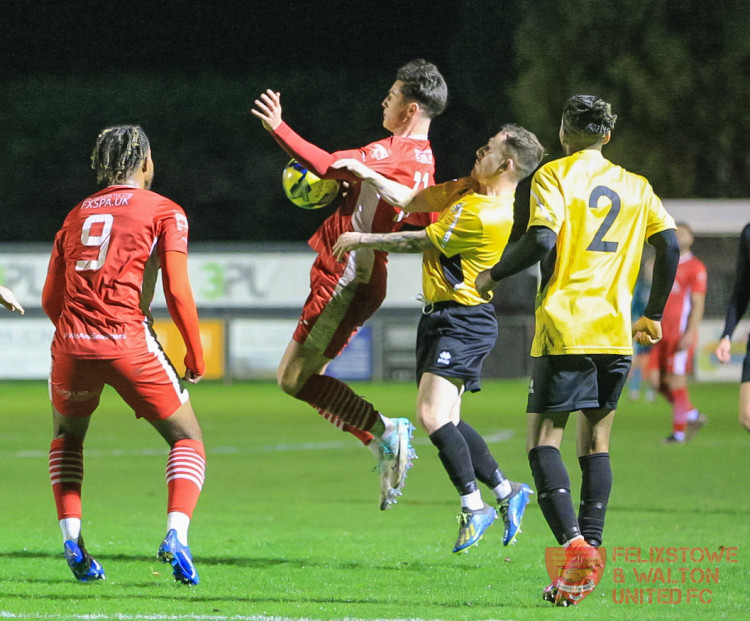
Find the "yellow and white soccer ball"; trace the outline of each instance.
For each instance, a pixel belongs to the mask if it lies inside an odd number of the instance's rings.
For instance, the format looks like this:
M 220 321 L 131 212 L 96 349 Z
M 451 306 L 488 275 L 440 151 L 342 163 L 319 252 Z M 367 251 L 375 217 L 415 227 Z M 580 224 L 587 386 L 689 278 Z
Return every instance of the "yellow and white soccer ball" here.
M 298 162 L 292 158 L 283 170 L 282 181 L 283 190 L 291 202 L 302 209 L 317 209 L 329 205 L 338 194 L 340 185 L 337 180 L 329 179 L 322 179 L 307 169 Z

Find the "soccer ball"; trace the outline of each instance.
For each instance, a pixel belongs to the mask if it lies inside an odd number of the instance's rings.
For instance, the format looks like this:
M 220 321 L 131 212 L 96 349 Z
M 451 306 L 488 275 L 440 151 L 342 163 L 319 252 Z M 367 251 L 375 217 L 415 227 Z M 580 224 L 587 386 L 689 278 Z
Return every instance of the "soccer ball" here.
M 292 158 L 283 170 L 282 179 L 282 186 L 286 195 L 293 204 L 304 209 L 316 209 L 324 207 L 331 203 L 338 193 L 340 185 L 338 181 L 331 179 L 322 179 L 307 169 L 298 162 Z

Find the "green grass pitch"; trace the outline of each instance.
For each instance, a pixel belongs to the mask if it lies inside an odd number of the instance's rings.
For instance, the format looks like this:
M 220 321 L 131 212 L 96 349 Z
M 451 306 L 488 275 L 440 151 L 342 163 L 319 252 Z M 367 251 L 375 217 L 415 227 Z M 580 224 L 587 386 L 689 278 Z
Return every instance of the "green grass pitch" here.
M 415 442 L 420 458 L 409 475 L 403 499 L 389 511 L 379 512 L 377 479 L 371 454 L 351 437 L 336 430 L 308 407 L 284 395 L 274 385 L 203 383 L 190 390 L 203 429 L 207 451 L 207 481 L 192 524 L 190 542 L 202 582 L 192 589 L 172 582 L 170 569 L 154 560 L 164 530 L 166 445 L 145 422 L 136 420 L 112 390 L 106 392 L 92 422 L 86 446 L 84 496 L 84 532 L 88 548 L 106 569 L 107 581 L 90 585 L 76 583 L 66 566 L 46 471 L 51 425 L 45 383 L 0 383 L 0 463 L 2 467 L 0 522 L 0 619 L 354 619 L 531 620 L 564 617 L 570 619 L 750 619 L 748 546 L 750 542 L 750 435 L 736 424 L 738 384 L 694 386 L 693 400 L 709 417 L 709 424 L 686 446 L 661 446 L 670 426 L 666 403 L 632 403 L 624 396 L 616 419 L 611 449 L 614 477 L 604 542 L 608 555 L 604 578 L 594 593 L 574 609 L 554 609 L 539 598 L 548 580 L 544 564 L 545 547 L 555 544 L 533 496 L 516 546 L 502 547 L 499 521 L 467 555 L 450 554 L 457 532 L 458 499 L 423 431 L 416 431 Z M 525 453 L 525 381 L 494 381 L 464 400 L 464 417 L 486 436 L 507 477 L 532 483 Z M 416 388 L 411 383 L 357 384 L 356 388 L 386 414 L 413 417 Z M 631 563 L 638 547 L 645 558 L 651 548 L 685 548 L 686 561 Z M 563 450 L 577 499 L 580 477 L 575 457 L 573 420 Z M 632 603 L 637 591 L 650 588 L 654 603 Z M 711 561 L 703 555 L 723 550 L 733 561 Z M 635 574 L 653 570 L 651 582 L 638 583 Z M 614 548 L 630 551 L 613 560 Z

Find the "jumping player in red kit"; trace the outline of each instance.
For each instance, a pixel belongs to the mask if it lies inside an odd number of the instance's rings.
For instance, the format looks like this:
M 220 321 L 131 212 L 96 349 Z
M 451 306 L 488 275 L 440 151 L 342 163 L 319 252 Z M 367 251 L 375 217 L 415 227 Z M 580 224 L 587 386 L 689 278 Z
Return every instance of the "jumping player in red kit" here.
M 170 445 L 166 476 L 168 492 L 167 534 L 158 549 L 158 559 L 172 565 L 175 580 L 187 584 L 199 583 L 187 539 L 188 527 L 204 481 L 205 457 L 201 431 L 186 390 L 181 387 L 178 373 L 163 352 L 152 331 L 149 310 L 159 267 L 162 271 L 163 286 L 169 312 L 180 332 L 187 349 L 184 380 L 196 384 L 205 372 L 197 312 L 187 273 L 188 222 L 182 207 L 150 190 L 154 169 L 148 138 L 140 127 L 129 125 L 107 128 L 99 134 L 92 156 L 92 167 L 105 188 L 79 203 L 68 215 L 56 236 L 42 297 L 43 308 L 56 327 L 51 349 L 52 361 L 49 386 L 53 412 L 53 437 L 49 457 L 49 472 L 68 565 L 79 582 L 105 579 L 103 567 L 87 553 L 81 533 L 81 489 L 83 478 L 83 444 L 91 416 L 98 405 L 104 384 L 112 386 L 134 411 L 137 417 L 146 419 Z
M 343 232 L 384 233 L 410 228 L 422 228 L 431 222 L 429 214 L 406 214 L 382 200 L 373 188 L 345 170 L 331 168 L 338 159 L 355 158 L 390 179 L 418 190 L 433 184 L 434 162 L 428 135 L 431 120 L 443 111 L 447 97 L 447 87 L 442 76 L 434 65 L 418 58 L 401 67 L 383 103 L 383 126 L 393 135 L 360 148 L 329 153 L 304 140 L 283 122 L 279 93 L 268 89 L 256 102 L 252 111 L 285 151 L 319 176 L 347 180 L 350 186 L 335 212 L 327 218 L 308 243 L 318 254 L 311 271 L 311 288 L 295 332 L 284 354 L 277 372 L 278 385 L 288 394 L 308 403 L 332 423 L 357 437 L 377 455 L 380 468 L 380 509 L 387 509 L 400 493 L 414 454 L 410 442 L 413 426 L 406 418 L 386 418 L 342 381 L 324 374 L 327 365 L 342 351 L 353 334 L 380 306 L 385 296 L 387 253 L 367 248 L 350 253 L 346 262 L 338 263 L 330 250 Z
M 680 444 L 688 441 L 706 423 L 706 417 L 695 408 L 690 399 L 688 391 L 688 376 L 692 369 L 692 363 L 697 343 L 699 326 L 704 313 L 707 275 L 704 263 L 692 254 L 691 249 L 694 239 L 691 229 L 686 223 L 677 223 L 676 233 L 680 251 L 679 263 L 673 286 L 665 306 L 662 321 L 663 339 L 652 347 L 648 363 L 651 374 L 658 370 L 659 391 L 672 406 L 672 432 L 663 442 L 667 444 Z

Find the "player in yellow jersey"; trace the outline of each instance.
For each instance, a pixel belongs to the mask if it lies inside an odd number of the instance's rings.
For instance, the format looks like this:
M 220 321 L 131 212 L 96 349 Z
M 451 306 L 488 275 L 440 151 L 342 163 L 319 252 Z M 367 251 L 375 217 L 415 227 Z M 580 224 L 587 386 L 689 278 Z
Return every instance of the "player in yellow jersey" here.
M 567 547 L 564 574 L 545 590 L 545 599 L 562 606 L 575 603 L 593 589 L 602 570 L 597 548 L 601 544 L 605 513 L 612 483 L 609 453 L 609 438 L 617 404 L 631 364 L 632 336 L 643 345 L 657 342 L 661 337 L 660 319 L 675 276 L 679 254 L 674 222 L 645 179 L 607 161 L 600 150 L 609 142 L 616 118 L 609 104 L 593 95 L 577 95 L 566 101 L 559 135 L 566 156 L 541 166 L 532 180 L 529 230 L 495 266 L 479 275 L 476 288 L 485 295 L 501 280 L 542 260 L 542 278 L 536 306 L 536 328 L 531 354 L 534 358 L 527 410 L 529 418 L 527 448 L 542 512 L 558 542 Z M 559 451 L 569 413 L 578 411 L 577 447 L 582 477 L 580 508 L 577 517 L 570 494 L 570 480 Z M 656 249 L 652 288 L 644 314 L 631 326 L 631 301 L 645 240 Z
M 351 232 L 342 234 L 332 249 L 339 259 L 361 247 L 391 252 L 422 252 L 424 309 L 418 328 L 417 343 L 418 418 L 439 452 L 439 456 L 461 499 L 460 530 L 453 552 L 461 552 L 476 544 L 497 516 L 495 507 L 485 504 L 477 487 L 477 479 L 492 489 L 505 524 L 503 541 L 506 546 L 514 540 L 531 492 L 529 486 L 506 479 L 480 434 L 459 417 L 463 391 L 478 392 L 482 363 L 494 346 L 497 335 L 497 320 L 493 306 L 479 294 L 473 285 L 476 275 L 499 261 L 512 229 L 514 194 L 518 182 L 533 172 L 543 157 L 543 148 L 533 133 L 515 125 L 506 125 L 479 150 L 470 176 L 428 188 L 416 194 L 412 189 L 389 180 L 355 160 L 342 160 L 340 164 L 375 186 L 382 198 L 406 211 L 439 212 L 439 219 L 421 231 L 378 234 Z

